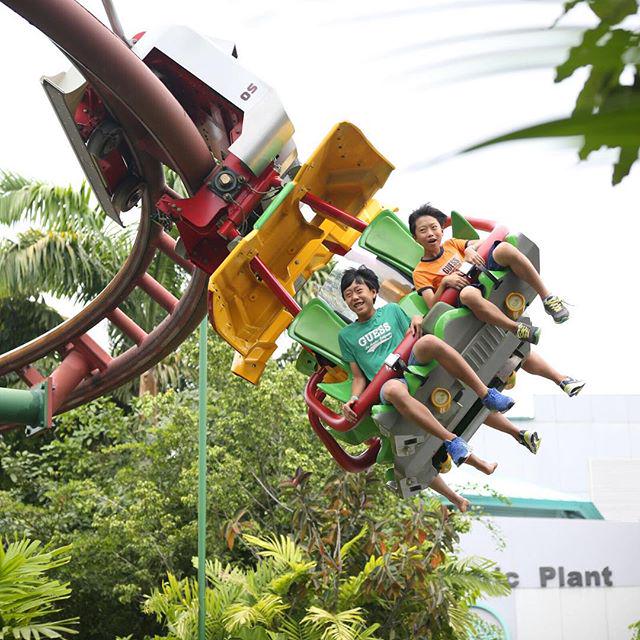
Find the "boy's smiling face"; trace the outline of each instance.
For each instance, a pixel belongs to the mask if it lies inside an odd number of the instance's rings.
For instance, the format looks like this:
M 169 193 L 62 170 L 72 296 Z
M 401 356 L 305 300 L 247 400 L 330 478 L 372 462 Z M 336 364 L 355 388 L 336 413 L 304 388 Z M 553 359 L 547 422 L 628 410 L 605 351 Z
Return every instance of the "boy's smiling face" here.
M 429 215 L 418 217 L 415 228 L 415 239 L 423 248 L 426 256 L 434 256 L 440 251 L 443 234 L 443 230 L 437 219 Z
M 359 319 L 362 318 L 368 319 L 375 312 L 374 303 L 376 296 L 376 292 L 368 287 L 368 285 L 357 279 L 343 291 L 343 297 L 349 309 L 357 315 Z

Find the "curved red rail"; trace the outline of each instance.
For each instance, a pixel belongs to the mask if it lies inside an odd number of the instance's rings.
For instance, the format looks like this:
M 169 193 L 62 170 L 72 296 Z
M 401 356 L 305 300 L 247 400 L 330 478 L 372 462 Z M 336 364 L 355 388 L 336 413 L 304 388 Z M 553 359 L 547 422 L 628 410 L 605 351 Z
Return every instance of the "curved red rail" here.
M 102 395 L 147 370 L 172 351 L 192 332 L 205 314 L 207 275 L 175 252 L 175 241 L 150 219 L 158 199 L 166 192 L 161 164 L 167 164 L 179 174 L 190 193 L 195 193 L 215 166 L 214 160 L 197 128 L 178 101 L 146 65 L 125 44 L 86 9 L 73 0 L 1 0 L 8 6 L 48 36 L 77 66 L 113 116 L 124 129 L 136 174 L 144 181 L 145 187 L 137 235 L 129 257 L 107 287 L 77 315 L 29 343 L 0 356 L 0 376 L 15 370 L 31 387 L 46 379 L 32 364 L 55 350 L 63 356 L 63 362 L 49 377 L 53 391 L 52 403 L 53 413 L 59 413 Z M 166 318 L 148 335 L 118 308 L 135 287 L 140 287 L 168 312 Z M 157 251 L 161 251 L 192 274 L 191 281 L 178 301 L 146 273 Z M 137 344 L 126 352 L 114 359 L 85 334 L 105 317 Z

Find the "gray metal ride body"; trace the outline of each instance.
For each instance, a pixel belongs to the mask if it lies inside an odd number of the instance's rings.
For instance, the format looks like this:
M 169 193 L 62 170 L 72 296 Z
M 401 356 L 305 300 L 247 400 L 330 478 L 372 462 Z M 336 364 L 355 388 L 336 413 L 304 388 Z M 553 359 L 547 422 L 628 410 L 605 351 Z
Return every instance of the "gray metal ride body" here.
M 445 325 L 444 340 L 458 351 L 486 385 L 502 388 L 512 372 L 518 369 L 530 350 L 529 343 L 521 342 L 514 334 L 481 322 L 473 316 L 451 319 Z M 374 416 L 382 434 L 390 438 L 394 457 L 395 482 L 389 484 L 401 497 L 409 497 L 427 488 L 438 473 L 432 463 L 433 456 L 443 444 L 441 440 L 429 434 L 394 410 Z M 473 392 L 446 372 L 441 365 L 430 374 L 414 396 L 432 411 L 438 420 L 449 430 L 469 441 L 486 418 L 489 412 Z M 527 307 L 537 295 L 535 290 L 518 278 L 509 270 L 495 287 L 488 299 L 502 310 L 505 299 L 510 292 L 517 291 L 524 295 Z M 454 307 L 439 301 L 426 316 L 423 322 L 424 333 L 433 333 L 437 321 Z M 445 413 L 439 414 L 430 401 L 431 392 L 438 387 L 448 389 L 453 399 L 451 406 Z M 537 246 L 523 234 L 517 234 L 518 247 L 539 271 L 539 251 Z M 518 321 L 529 323 L 528 318 L 522 317 Z

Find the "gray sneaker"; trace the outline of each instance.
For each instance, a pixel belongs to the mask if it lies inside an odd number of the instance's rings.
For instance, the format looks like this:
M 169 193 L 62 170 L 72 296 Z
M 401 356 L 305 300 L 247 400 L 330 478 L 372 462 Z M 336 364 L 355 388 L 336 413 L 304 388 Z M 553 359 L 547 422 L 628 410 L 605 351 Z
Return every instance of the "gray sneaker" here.
M 532 454 L 537 454 L 541 443 L 541 440 L 536 431 L 529 431 L 521 430 L 519 434 L 519 442 L 529 450 Z
M 559 386 L 561 387 L 562 391 L 566 393 L 569 397 L 573 397 L 579 394 L 584 387 L 586 383 L 583 381 L 578 380 L 571 377 L 568 377 L 560 382 Z
M 569 318 L 569 312 L 565 305 L 563 300 L 560 297 L 551 295 L 543 299 L 544 308 L 546 313 L 552 316 L 554 322 L 558 324 L 566 322 Z
M 519 340 L 525 341 L 535 345 L 539 343 L 541 333 L 541 329 L 538 327 L 528 325 L 524 323 L 518 323 L 516 331 L 516 335 Z

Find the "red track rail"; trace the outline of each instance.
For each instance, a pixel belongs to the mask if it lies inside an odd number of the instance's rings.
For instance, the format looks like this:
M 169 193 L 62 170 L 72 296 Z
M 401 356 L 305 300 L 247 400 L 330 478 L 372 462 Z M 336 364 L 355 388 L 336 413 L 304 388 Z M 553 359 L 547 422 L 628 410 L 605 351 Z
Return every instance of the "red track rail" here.
M 193 331 L 205 314 L 207 275 L 176 254 L 174 241 L 151 218 L 156 202 L 165 191 L 161 164 L 167 164 L 179 174 L 190 194 L 195 193 L 214 167 L 213 157 L 197 129 L 180 104 L 144 63 L 116 36 L 96 18 L 74 0 L 1 0 L 8 6 L 49 37 L 77 66 L 125 130 L 136 165 L 136 172 L 146 184 L 138 232 L 130 256 L 108 286 L 79 314 L 31 342 L 0 356 L 0 376 L 15 371 L 31 386 L 42 382 L 46 378 L 32 364 L 47 354 L 58 352 L 64 357 L 60 366 L 48 376 L 53 386 L 53 413 L 63 412 L 104 394 L 147 370 L 175 349 Z M 135 287 L 140 287 L 167 311 L 167 317 L 153 330 L 147 334 L 118 308 Z M 148 275 L 147 270 L 158 249 L 193 275 L 179 301 Z M 137 344 L 116 358 L 104 352 L 86 333 L 106 317 Z

